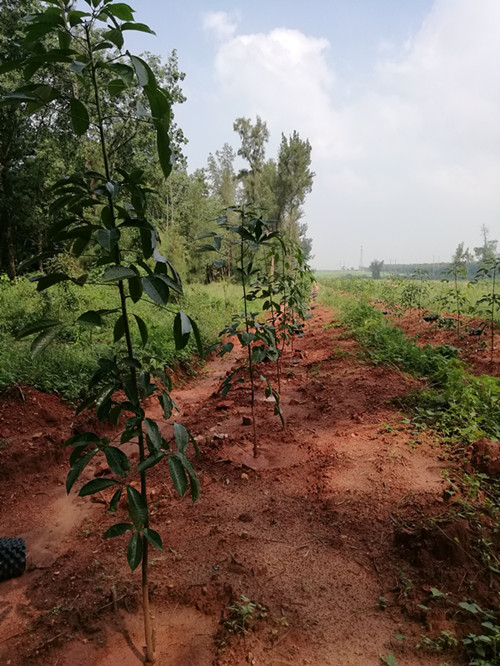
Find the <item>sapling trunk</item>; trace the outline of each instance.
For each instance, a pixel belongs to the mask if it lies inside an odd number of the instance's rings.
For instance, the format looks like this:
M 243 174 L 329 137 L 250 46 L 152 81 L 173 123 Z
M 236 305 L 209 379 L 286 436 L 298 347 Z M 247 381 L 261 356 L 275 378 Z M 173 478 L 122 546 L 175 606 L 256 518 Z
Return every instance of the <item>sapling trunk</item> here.
M 251 408 L 253 432 L 253 452 L 254 458 L 258 456 L 256 425 L 255 414 L 255 392 L 252 353 L 252 349 L 250 341 L 247 342 L 248 361 L 251 390 Z M 247 335 L 249 334 L 248 311 L 246 285 L 244 266 L 244 242 L 243 237 L 241 237 L 240 248 L 240 265 L 242 284 L 244 308 L 245 328 Z M 241 217 L 243 225 L 244 219 L 244 214 L 242 211 Z
M 496 300 L 495 296 L 496 290 L 496 278 L 497 262 L 494 262 L 493 266 L 492 285 L 492 289 L 491 293 L 492 297 L 491 310 L 491 319 L 490 323 L 491 331 L 491 336 L 490 363 L 493 364 L 494 352 L 494 333 L 495 335 L 494 326 L 494 316 Z
M 144 628 L 146 647 L 146 663 L 155 663 L 155 652 L 149 600 L 148 571 L 148 548 L 149 544 L 146 538 L 142 536 L 143 557 L 142 562 L 142 591 Z M 90 37 L 90 30 L 88 24 L 85 28 L 88 54 L 90 65 L 94 99 L 97 115 L 101 149 L 105 173 L 108 183 L 111 179 L 106 140 L 102 118 L 99 88 L 97 83 L 95 65 Z M 127 309 L 127 299 L 123 281 L 119 281 L 118 286 L 120 298 L 120 307 L 123 320 L 125 337 L 129 361 L 134 361 L 134 355 Z M 136 370 L 131 363 L 130 368 L 130 376 L 133 393 L 133 403 L 135 407 L 140 408 L 140 402 Z M 144 436 L 141 424 L 138 436 L 139 460 L 141 464 L 145 458 Z M 140 477 L 141 495 L 147 505 L 147 488 L 146 473 L 142 470 Z M 108 192 L 108 202 L 112 226 L 115 227 L 115 213 L 114 202 L 110 192 Z M 116 264 L 120 265 L 120 255 L 117 247 L 115 253 Z M 149 526 L 148 517 L 144 524 L 145 529 Z

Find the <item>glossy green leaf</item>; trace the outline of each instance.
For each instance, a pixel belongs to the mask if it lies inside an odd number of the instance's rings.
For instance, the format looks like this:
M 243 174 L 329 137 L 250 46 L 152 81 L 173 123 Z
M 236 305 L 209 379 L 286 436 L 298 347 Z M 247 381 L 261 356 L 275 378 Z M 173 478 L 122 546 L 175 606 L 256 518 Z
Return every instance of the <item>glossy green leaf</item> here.
M 204 350 L 199 328 L 195 321 L 189 316 L 189 321 L 190 321 L 195 340 L 197 346 L 198 352 L 201 357 L 204 357 Z
M 130 469 L 130 463 L 126 454 L 118 448 L 113 446 L 109 446 L 104 449 L 104 451 L 108 465 L 112 472 L 118 476 L 124 477 Z
M 129 542 L 127 550 L 127 559 L 131 570 L 135 570 L 142 560 L 143 551 L 142 536 L 136 531 L 132 536 Z
M 33 358 L 34 358 L 49 346 L 53 340 L 57 337 L 59 333 L 62 329 L 62 326 L 54 326 L 43 331 L 36 337 L 32 343 L 30 351 Z
M 77 480 L 81 473 L 96 454 L 98 452 L 98 448 L 90 451 L 78 458 L 73 463 L 68 473 L 66 480 L 66 490 L 67 494 L 69 494 L 76 480 Z
M 22 328 L 20 332 L 16 335 L 17 339 L 21 339 L 30 335 L 50 328 L 57 327 L 61 324 L 59 320 L 51 319 L 42 319 L 37 321 Z
M 111 538 L 121 536 L 125 534 L 125 533 L 134 529 L 134 526 L 129 523 L 124 522 L 115 524 L 110 527 L 106 531 L 103 536 L 105 538 Z
M 162 539 L 158 533 L 150 528 L 143 528 L 143 534 L 148 541 L 157 549 L 160 551 L 163 551 Z
M 167 455 L 165 451 L 158 451 L 148 456 L 145 460 L 138 464 L 137 469 L 139 473 L 141 473 L 154 466 L 157 464 Z
M 121 486 L 114 494 L 110 501 L 109 506 L 107 510 L 107 513 L 111 514 L 116 513 L 118 506 L 119 501 L 120 501 L 123 490 Z
M 142 318 L 135 314 L 134 314 L 139 330 L 140 333 L 143 346 L 146 346 L 148 339 L 148 329 L 146 324 Z
M 162 443 L 162 438 L 160 430 L 156 422 L 150 418 L 146 418 L 144 422 L 145 422 L 146 431 L 154 451 L 156 452 L 160 451 Z
M 130 515 L 136 529 L 142 529 L 147 519 L 148 513 L 147 505 L 141 493 L 128 484 L 126 488 Z
M 188 482 L 184 468 L 184 467 L 179 459 L 173 456 L 169 456 L 169 470 L 171 478 L 173 482 L 174 487 L 178 494 L 182 497 L 185 495 L 188 486 Z
M 173 408 L 173 402 L 169 394 L 164 391 L 157 397 L 162 407 L 165 419 L 169 419 L 171 417 Z
M 134 75 L 134 71 L 132 67 L 129 66 L 122 63 L 113 63 L 108 65 L 107 64 L 107 68 L 119 77 L 121 78 L 124 83 L 128 86 L 132 83 Z
M 131 278 L 136 277 L 136 273 L 130 268 L 123 266 L 114 265 L 112 266 L 108 266 L 104 272 L 102 279 L 103 282 L 109 282 L 127 279 Z
M 165 281 L 159 275 L 150 275 L 142 277 L 142 280 L 144 291 L 154 302 L 160 305 L 166 305 L 169 299 L 169 288 Z
M 131 30 L 143 32 L 155 35 L 157 34 L 148 26 L 146 24 L 134 22 L 126 22 L 121 25 L 121 30 Z
M 117 485 L 117 481 L 110 479 L 102 478 L 97 478 L 92 480 L 87 483 L 80 489 L 79 496 L 86 496 L 100 492 L 114 485 Z
M 99 311 L 90 310 L 80 315 L 76 321 L 77 324 L 88 327 L 94 327 L 103 325 L 103 321 L 102 316 Z
M 140 86 L 144 87 L 149 85 L 155 88 L 157 84 L 154 74 L 148 64 L 144 60 L 137 56 L 129 54 L 130 60 L 137 76 L 138 80 Z
M 121 30 L 117 28 L 113 28 L 103 33 L 104 39 L 112 43 L 119 49 L 123 48 L 124 40 Z
M 199 480 L 193 467 L 191 463 L 187 457 L 182 453 L 178 452 L 173 454 L 180 461 L 188 475 L 189 476 L 191 492 L 192 500 L 194 502 L 199 498 L 201 486 Z
M 105 6 L 106 11 L 117 18 L 123 21 L 133 21 L 134 19 L 133 15 L 134 11 L 128 4 L 124 3 L 110 3 Z
M 118 342 L 125 334 L 125 325 L 126 321 L 124 315 L 120 315 L 116 321 L 114 326 L 113 335 L 114 342 Z
M 191 320 L 181 309 L 176 315 L 174 319 L 174 324 L 173 328 L 175 345 L 177 350 L 183 349 L 189 341 L 190 334 L 192 330 Z
M 168 132 L 162 127 L 157 127 L 157 148 L 160 164 L 165 178 L 168 178 L 172 170 L 174 162 L 174 156 L 171 147 Z
M 130 297 L 134 303 L 138 302 L 141 298 L 143 293 L 142 279 L 138 276 L 133 278 L 129 278 L 128 282 L 129 288 Z
M 40 278 L 37 282 L 37 291 L 40 292 L 58 283 L 70 280 L 69 276 L 63 273 L 50 273 Z
M 189 433 L 186 427 L 180 423 L 174 422 L 174 435 L 176 443 L 178 450 L 184 453 L 188 446 L 190 438 Z
M 108 252 L 110 252 L 115 248 L 118 243 L 120 239 L 120 231 L 116 227 L 111 229 L 99 229 L 96 234 L 97 241 L 102 248 Z
M 81 136 L 85 134 L 89 126 L 89 115 L 86 106 L 79 100 L 75 98 L 70 98 L 70 112 L 71 122 L 76 135 Z

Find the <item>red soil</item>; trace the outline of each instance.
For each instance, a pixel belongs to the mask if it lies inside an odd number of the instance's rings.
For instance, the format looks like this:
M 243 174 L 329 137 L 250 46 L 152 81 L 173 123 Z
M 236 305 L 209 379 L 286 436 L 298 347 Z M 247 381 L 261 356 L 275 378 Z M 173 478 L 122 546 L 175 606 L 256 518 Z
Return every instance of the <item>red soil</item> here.
M 369 366 L 359 359 L 356 343 L 341 329 L 324 328 L 332 319 L 331 311 L 318 307 L 294 353 L 288 353 L 283 360 L 282 405 L 286 423 L 284 430 L 261 391 L 256 409 L 260 457 L 251 457 L 251 426 L 241 424 L 250 414 L 248 387 L 239 385 L 223 401 L 216 390 L 235 359 L 213 359 L 198 376 L 173 392 L 181 413 L 177 418 L 189 427 L 199 443 L 202 455 L 195 464 L 201 480 L 202 496 L 195 506 L 174 494 L 166 465 L 153 468 L 150 485 L 152 527 L 161 533 L 165 549 L 151 554 L 152 597 L 160 666 L 260 665 L 374 666 L 392 652 L 401 666 L 463 664 L 456 654 L 436 656 L 414 649 L 422 633 L 433 637 L 450 627 L 460 635 L 467 629 L 447 617 L 440 601 L 429 601 L 431 585 L 459 600 L 470 597 L 488 606 L 496 592 L 485 584 L 470 541 L 468 526 L 452 520 L 442 523 L 438 534 L 427 519 L 446 512 L 443 451 L 428 435 L 414 431 L 390 401 L 417 388 L 418 382 L 392 369 Z M 102 534 L 112 521 L 101 504 L 64 493 L 68 454 L 60 443 L 80 426 L 60 399 L 28 389 L 13 389 L 3 396 L 0 411 L 0 476 L 1 536 L 23 536 L 28 544 L 29 570 L 22 578 L 0 583 L 0 664 L 128 666 L 142 663 L 143 644 L 139 598 L 139 573 L 127 570 L 124 539 L 102 540 Z M 267 617 L 254 622 L 248 634 L 231 634 L 228 607 L 243 595 L 267 607 Z M 101 471 L 99 463 L 87 471 L 86 479 Z M 149 415 L 161 416 L 152 402 Z

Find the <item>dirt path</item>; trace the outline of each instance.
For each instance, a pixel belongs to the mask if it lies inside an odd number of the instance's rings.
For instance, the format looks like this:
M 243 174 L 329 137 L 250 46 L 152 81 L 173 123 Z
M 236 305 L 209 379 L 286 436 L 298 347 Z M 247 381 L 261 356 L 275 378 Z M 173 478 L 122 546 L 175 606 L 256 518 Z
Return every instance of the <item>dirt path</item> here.
M 416 388 L 417 382 L 390 369 L 369 367 L 358 358 L 356 344 L 342 329 L 329 327 L 333 314 L 318 306 L 297 351 L 284 359 L 282 401 L 286 424 L 284 431 L 262 391 L 256 411 L 261 454 L 256 460 L 251 455 L 251 426 L 241 425 L 250 412 L 247 387 L 239 386 L 223 400 L 214 391 L 231 361 L 217 359 L 208 365 L 202 378 L 174 393 L 184 422 L 198 439 L 202 453 L 197 465 L 202 485 L 202 497 L 194 506 L 174 495 L 164 470 L 155 467 L 151 487 L 153 527 L 161 533 L 166 551 L 153 556 L 151 572 L 161 666 L 191 666 L 255 664 L 271 665 L 376 666 L 391 652 L 400 666 L 459 664 L 456 660 L 414 651 L 420 635 L 442 629 L 439 619 L 423 619 L 415 609 L 426 574 L 409 563 L 394 544 L 394 523 L 406 507 L 430 513 L 440 511 L 444 482 L 435 446 L 402 422 L 402 416 L 389 401 Z M 140 613 L 136 615 L 138 576 L 126 570 L 123 542 L 100 539 L 110 520 L 99 505 L 69 500 L 71 515 L 51 537 L 58 545 L 48 568 L 36 570 L 15 581 L 0 584 L 0 664 L 140 665 L 142 645 Z M 66 465 L 61 459 L 52 474 L 22 473 L 15 465 L 0 490 L 0 500 L 7 510 L 2 517 L 2 534 L 28 533 L 42 520 L 48 528 L 60 514 Z M 228 607 L 243 595 L 266 607 L 267 613 L 246 636 L 232 635 Z M 15 516 L 9 513 L 17 503 L 17 489 L 22 477 L 25 490 Z M 71 416 L 56 418 L 57 428 L 70 430 Z M 12 425 L 8 424 L 9 440 L 18 442 Z M 19 631 L 28 631 L 22 638 L 8 638 Z

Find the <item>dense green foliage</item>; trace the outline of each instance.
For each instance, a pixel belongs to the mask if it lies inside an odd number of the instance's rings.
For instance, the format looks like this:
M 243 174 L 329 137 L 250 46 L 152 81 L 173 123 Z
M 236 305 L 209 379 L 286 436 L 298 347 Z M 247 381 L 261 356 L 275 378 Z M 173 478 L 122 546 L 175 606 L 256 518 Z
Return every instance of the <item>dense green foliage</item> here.
M 41 390 L 61 393 L 65 398 L 74 399 L 82 396 L 99 357 L 111 351 L 113 340 L 113 323 L 107 319 L 100 328 L 85 328 L 75 324 L 77 313 L 88 310 L 91 305 L 97 309 L 111 309 L 117 306 L 117 299 L 109 287 L 94 285 L 82 289 L 72 284 L 58 285 L 49 291 L 37 292 L 27 278 L 19 278 L 13 282 L 6 280 L 0 281 L 0 389 L 15 383 L 35 386 Z M 178 303 L 198 321 L 203 344 L 207 347 L 216 341 L 219 333 L 230 318 L 232 313 L 240 307 L 240 294 L 236 285 L 217 283 L 209 285 L 194 285 L 186 288 Z M 162 359 L 167 367 L 191 363 L 194 346 L 193 341 L 182 350 L 176 350 L 172 332 L 174 314 L 144 302 L 140 302 L 132 306 L 132 312 L 148 322 L 149 336 L 144 352 Z M 64 333 L 43 353 L 32 359 L 29 354 L 30 342 L 16 339 L 17 334 L 25 327 L 41 318 L 60 319 L 65 325 Z M 134 345 L 141 342 L 139 329 L 133 329 L 132 334 Z

